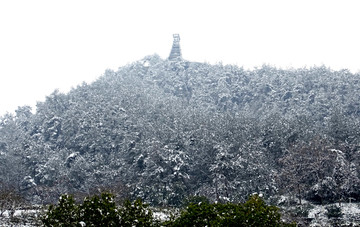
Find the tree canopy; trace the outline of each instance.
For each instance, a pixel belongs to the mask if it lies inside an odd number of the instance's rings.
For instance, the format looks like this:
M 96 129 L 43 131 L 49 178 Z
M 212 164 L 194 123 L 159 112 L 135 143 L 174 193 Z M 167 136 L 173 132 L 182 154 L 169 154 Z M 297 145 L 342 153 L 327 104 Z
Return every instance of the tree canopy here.
M 321 202 L 350 197 L 359 199 L 359 158 L 358 145 L 360 141 L 359 101 L 360 77 L 346 70 L 334 71 L 324 66 L 285 70 L 265 65 L 253 70 L 245 70 L 237 66 L 180 61 L 172 62 L 154 55 L 124 66 L 115 71 L 109 70 L 91 84 L 83 83 L 65 94 L 55 90 L 44 102 L 38 102 L 35 114 L 29 106 L 19 107 L 15 114 L 8 114 L 0 117 L 0 181 L 5 184 L 13 185 L 23 197 L 35 203 L 48 203 L 65 193 L 72 193 L 80 197 L 100 188 L 120 193 L 123 197 L 132 199 L 141 198 L 152 205 L 181 206 L 185 198 L 192 195 L 207 196 L 211 201 L 226 202 L 244 202 L 254 191 L 268 196 L 288 193 Z M 327 171 L 333 167 L 337 171 Z

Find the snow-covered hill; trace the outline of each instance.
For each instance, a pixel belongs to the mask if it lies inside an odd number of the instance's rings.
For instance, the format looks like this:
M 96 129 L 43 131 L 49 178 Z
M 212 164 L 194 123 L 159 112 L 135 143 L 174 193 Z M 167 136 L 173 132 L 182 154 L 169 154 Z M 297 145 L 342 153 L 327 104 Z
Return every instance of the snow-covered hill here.
M 0 193 L 37 204 L 55 202 L 60 194 L 71 193 L 79 198 L 106 190 L 112 191 L 120 198 L 141 198 L 155 206 L 181 206 L 185 198 L 194 195 L 207 196 L 211 201 L 228 202 L 245 201 L 252 192 L 262 193 L 267 198 L 286 194 L 320 203 L 334 202 L 342 198 L 354 198 L 359 201 L 360 145 L 360 75 L 351 73 L 346 70 L 336 71 L 323 67 L 284 70 L 266 66 L 249 71 L 236 66 L 164 60 L 155 54 L 120 68 L 116 71 L 107 70 L 99 79 L 90 84 L 83 83 L 66 94 L 55 91 L 37 106 L 36 113 L 32 113 L 30 106 L 19 107 L 15 115 L 5 115 L 0 118 Z

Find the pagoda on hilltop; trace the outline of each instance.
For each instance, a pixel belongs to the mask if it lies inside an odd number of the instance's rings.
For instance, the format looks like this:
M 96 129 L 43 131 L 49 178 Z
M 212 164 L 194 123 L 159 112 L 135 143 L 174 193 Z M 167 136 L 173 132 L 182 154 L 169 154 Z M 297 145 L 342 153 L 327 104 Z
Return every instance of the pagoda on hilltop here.
M 180 44 L 180 38 L 179 34 L 173 34 L 173 43 L 172 48 L 170 54 L 168 58 L 170 61 L 174 61 L 182 59 Z

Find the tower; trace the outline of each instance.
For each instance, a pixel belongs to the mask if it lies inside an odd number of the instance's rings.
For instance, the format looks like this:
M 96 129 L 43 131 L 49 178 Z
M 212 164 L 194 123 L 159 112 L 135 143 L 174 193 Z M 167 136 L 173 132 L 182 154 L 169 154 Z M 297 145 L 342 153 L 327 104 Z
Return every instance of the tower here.
M 179 34 L 173 34 L 173 43 L 171 51 L 168 59 L 172 61 L 173 61 L 180 58 L 180 59 L 182 58 L 180 44 L 180 38 Z

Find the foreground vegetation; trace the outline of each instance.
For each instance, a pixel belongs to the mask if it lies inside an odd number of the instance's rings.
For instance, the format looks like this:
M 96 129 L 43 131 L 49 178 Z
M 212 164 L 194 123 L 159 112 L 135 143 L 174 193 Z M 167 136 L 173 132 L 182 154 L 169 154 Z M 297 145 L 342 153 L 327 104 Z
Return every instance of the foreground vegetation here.
M 141 200 L 137 200 L 131 203 L 128 199 L 120 206 L 116 205 L 113 194 L 104 193 L 100 196 L 94 196 L 90 198 L 85 198 L 82 204 L 77 205 L 72 196 L 66 195 L 61 196 L 57 206 L 50 206 L 46 214 L 42 219 L 44 226 L 167 226 L 171 227 L 194 226 L 290 226 L 296 226 L 296 224 L 288 224 L 281 221 L 279 210 L 276 206 L 268 206 L 260 196 L 254 195 L 249 198 L 247 202 L 238 204 L 230 203 L 222 204 L 220 203 L 212 204 L 203 198 L 193 198 L 180 214 L 172 217 L 168 220 L 155 220 L 150 209 Z

